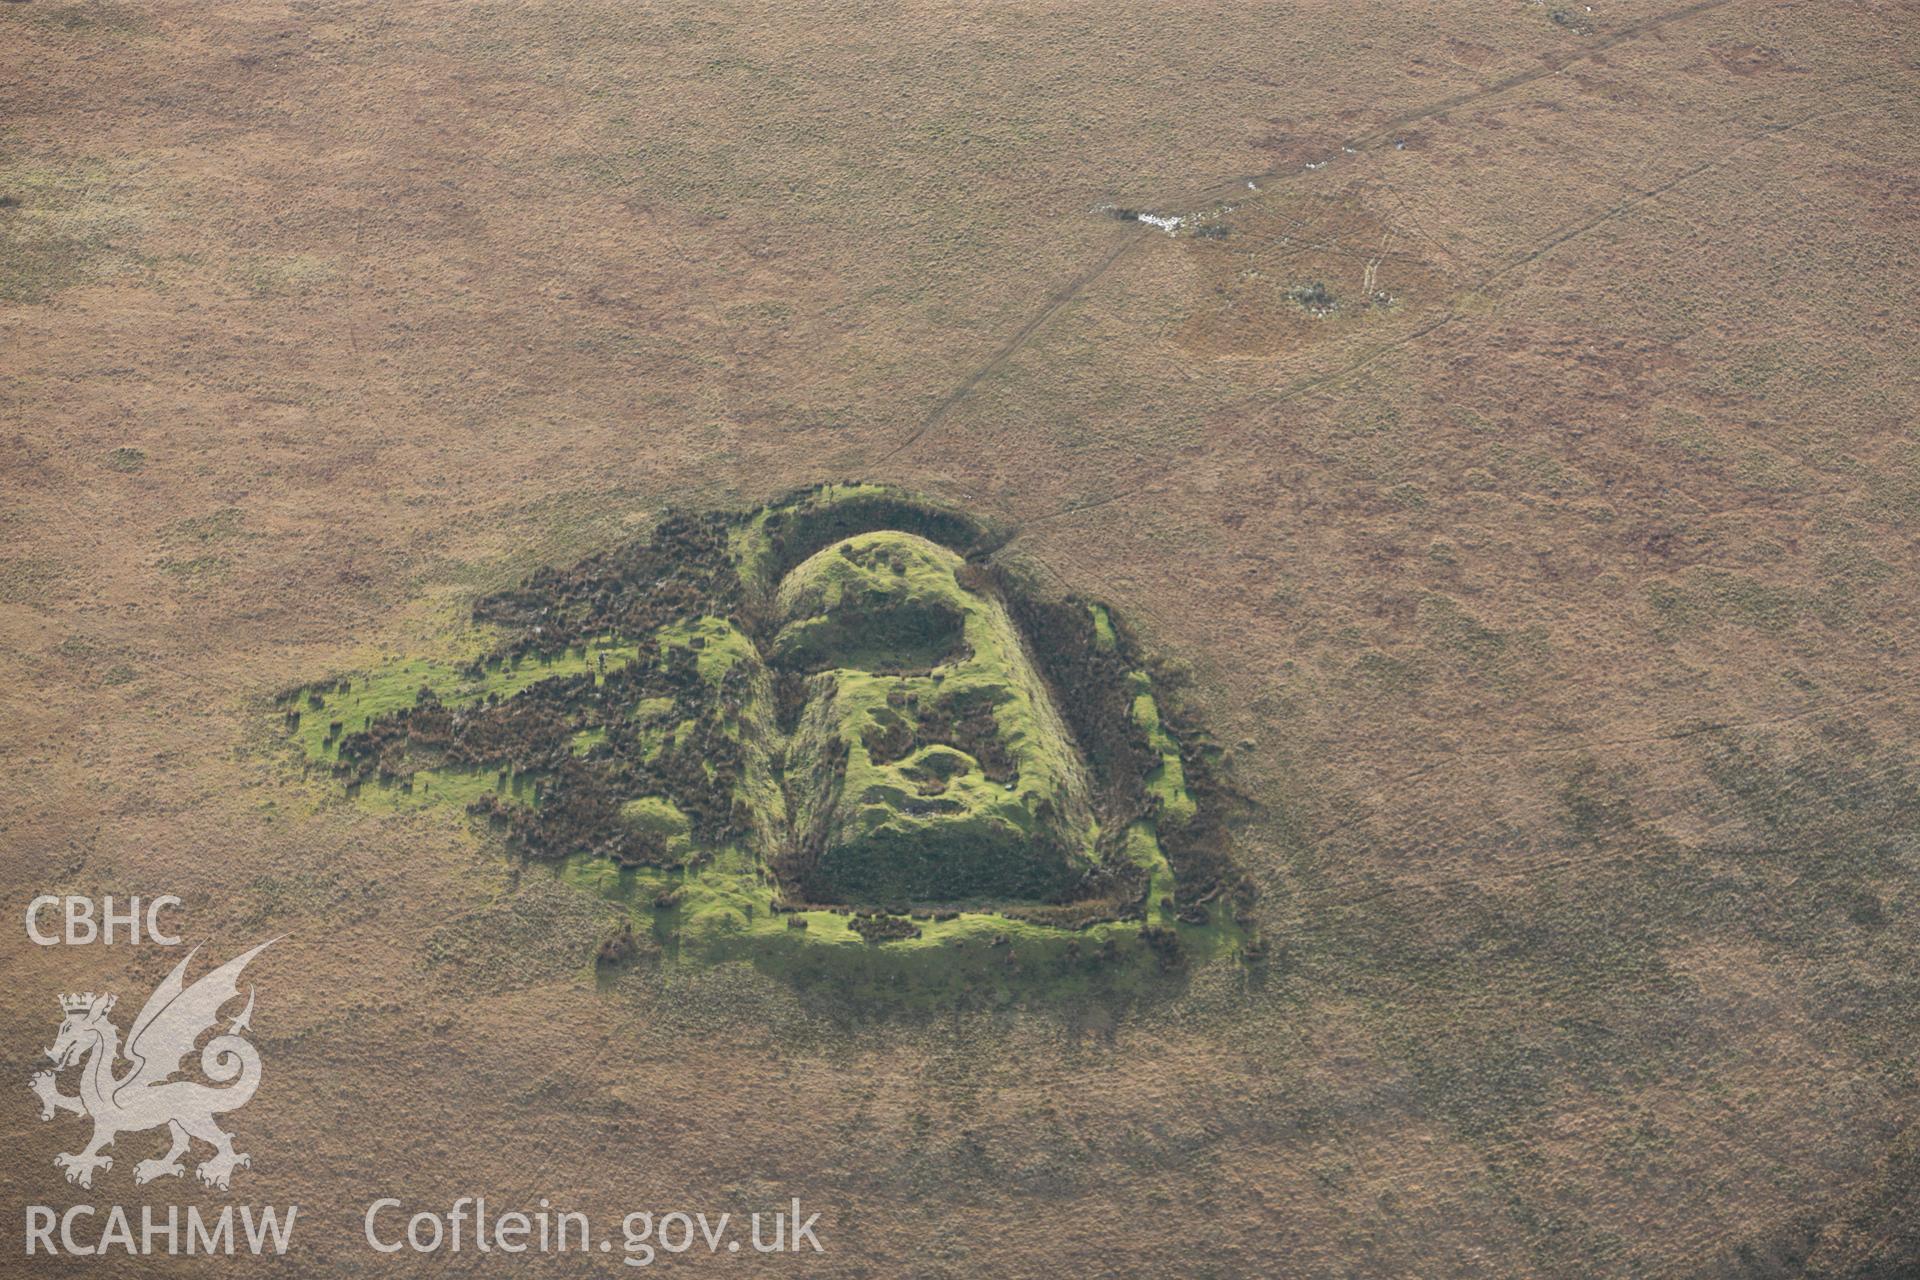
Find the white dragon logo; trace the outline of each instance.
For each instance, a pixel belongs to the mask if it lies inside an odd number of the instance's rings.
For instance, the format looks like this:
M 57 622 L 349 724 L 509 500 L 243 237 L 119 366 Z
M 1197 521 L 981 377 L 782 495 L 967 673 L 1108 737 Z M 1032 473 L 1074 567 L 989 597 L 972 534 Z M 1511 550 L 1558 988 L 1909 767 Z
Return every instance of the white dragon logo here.
M 242 1108 L 254 1095 L 261 1075 L 260 1054 L 241 1034 L 249 1029 L 254 1002 L 251 988 L 244 1011 L 204 1046 L 199 1059 L 203 1073 L 224 1088 L 173 1078 L 201 1035 L 215 1024 L 222 1006 L 238 995 L 239 974 L 271 941 L 235 958 L 187 987 L 182 978 L 198 947 L 180 962 L 156 988 L 130 1027 L 125 1054 L 132 1066 L 116 1078 L 115 1065 L 121 1055 L 119 1031 L 108 1018 L 117 998 L 112 994 L 61 996 L 64 1018 L 53 1046 L 46 1051 L 56 1066 L 33 1076 L 29 1085 L 41 1100 L 43 1122 L 62 1110 L 90 1116 L 96 1128 L 84 1151 L 54 1157 L 69 1182 L 90 1188 L 95 1169 L 111 1169 L 112 1159 L 100 1152 L 120 1134 L 167 1126 L 172 1145 L 161 1158 L 141 1160 L 135 1167 L 135 1184 L 185 1173 L 180 1159 L 195 1138 L 215 1147 L 215 1154 L 197 1166 L 196 1175 L 206 1185 L 226 1190 L 235 1167 L 251 1165 L 249 1156 L 234 1151 L 232 1136 L 215 1125 L 213 1116 Z M 56 1073 L 85 1060 L 76 1097 L 58 1092 Z

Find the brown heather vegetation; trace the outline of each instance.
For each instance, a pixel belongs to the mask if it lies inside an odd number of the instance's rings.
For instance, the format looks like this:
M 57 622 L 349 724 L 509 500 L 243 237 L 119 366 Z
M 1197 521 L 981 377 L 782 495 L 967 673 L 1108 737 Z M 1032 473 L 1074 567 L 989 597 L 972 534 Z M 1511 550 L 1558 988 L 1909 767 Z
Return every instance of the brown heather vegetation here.
M 1914 353 L 1918 12 L 1903 0 L 1189 4 L 854 5 L 29 1 L 0 6 L 7 118 L 0 140 L 0 735 L 5 745 L 1 1030 L 20 1087 L 0 1113 L 0 1211 L 76 1199 L 51 1163 L 75 1124 L 40 1126 L 23 1080 L 69 989 L 144 995 L 177 958 L 160 948 L 33 948 L 16 925 L 30 893 L 179 893 L 187 936 L 221 956 L 284 933 L 255 966 L 264 1085 L 233 1125 L 256 1158 L 235 1196 L 300 1206 L 300 1274 L 391 1274 L 360 1242 L 356 1210 L 378 1195 L 584 1209 L 822 1207 L 820 1276 L 1910 1277 L 1920 1049 L 1920 447 Z M 1211 727 L 1265 959 L 1166 965 L 1151 991 L 1025 1002 L 990 984 L 950 1009 L 901 1011 L 739 965 L 693 968 L 590 897 L 506 859 L 458 812 L 369 812 L 288 754 L 278 691 L 443 644 L 476 600 L 645 533 L 668 507 L 723 510 L 843 476 L 897 483 L 996 521 L 992 562 L 1113 603 L 1183 687 L 1170 710 Z M 134 1187 L 120 1151 L 94 1202 L 185 1201 L 197 1188 Z M 97 1265 L 100 1276 L 196 1276 L 194 1259 Z M 579 1257 L 526 1263 L 554 1276 L 606 1273 Z M 471 1251 L 436 1267 L 496 1272 Z

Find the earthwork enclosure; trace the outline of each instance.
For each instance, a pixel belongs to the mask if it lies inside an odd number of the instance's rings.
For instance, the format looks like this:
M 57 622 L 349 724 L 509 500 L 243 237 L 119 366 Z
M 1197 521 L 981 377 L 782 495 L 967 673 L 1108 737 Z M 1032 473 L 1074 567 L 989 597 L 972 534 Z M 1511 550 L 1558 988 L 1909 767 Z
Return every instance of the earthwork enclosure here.
M 1017 943 L 1096 966 L 1128 951 L 1176 966 L 1189 950 L 1248 949 L 1237 918 L 1250 890 L 1233 872 L 1203 733 L 1169 726 L 1136 643 L 1104 604 L 1054 597 L 989 562 L 995 531 L 957 511 L 874 485 L 825 486 L 746 513 L 671 514 L 649 535 L 477 601 L 464 661 L 414 660 L 290 689 L 278 713 L 306 759 L 329 770 L 353 797 L 376 807 L 458 804 L 500 835 L 509 850 L 628 903 L 647 927 L 703 956 L 866 944 L 947 954 L 977 943 L 1018 957 Z M 621 960 L 625 943 L 613 939 L 603 958 Z

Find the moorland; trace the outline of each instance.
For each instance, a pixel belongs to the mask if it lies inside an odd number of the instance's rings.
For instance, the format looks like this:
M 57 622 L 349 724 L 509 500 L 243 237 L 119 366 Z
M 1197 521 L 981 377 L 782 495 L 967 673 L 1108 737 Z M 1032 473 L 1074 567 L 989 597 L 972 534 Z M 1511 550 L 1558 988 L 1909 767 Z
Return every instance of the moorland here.
M 557 1202 L 613 1219 L 632 1206 L 755 1207 L 798 1193 L 826 1208 L 818 1276 L 1886 1277 L 1912 1273 L 1920 1110 L 1920 670 L 1916 670 L 1915 11 L 1897 0 L 1097 5 L 491 3 L 369 6 L 338 0 L 0 4 L 0 399 L 1 878 L 10 893 L 178 893 L 189 935 L 223 954 L 284 934 L 251 970 L 265 1082 L 244 1115 L 254 1195 L 315 1207 L 303 1267 L 335 1277 L 379 1274 L 350 1209 L 380 1195 Z M 1109 609 L 1152 662 L 1153 694 L 1210 735 L 1262 961 L 1231 948 L 1105 986 L 969 980 L 961 993 L 894 991 L 896 969 L 853 984 L 739 956 L 684 956 L 646 924 L 608 966 L 630 904 L 513 850 L 469 804 L 383 803 L 334 772 L 331 714 L 290 728 L 281 694 L 431 662 L 472 663 L 476 605 L 652 538 L 670 512 L 741 513 L 843 481 L 895 486 L 1002 530 L 992 566 Z M 57 991 L 152 989 L 173 962 L 162 950 L 36 948 L 1 931 L 0 1035 L 21 1070 L 49 1037 Z M 66 1195 L 26 1089 L 0 1112 L 0 1196 L 13 1206 Z M 637 840 L 664 855 L 704 817 L 675 803 L 628 813 Z M 195 1275 L 191 1259 L 105 1260 L 100 1274 Z M 878 964 L 912 942 L 860 942 Z

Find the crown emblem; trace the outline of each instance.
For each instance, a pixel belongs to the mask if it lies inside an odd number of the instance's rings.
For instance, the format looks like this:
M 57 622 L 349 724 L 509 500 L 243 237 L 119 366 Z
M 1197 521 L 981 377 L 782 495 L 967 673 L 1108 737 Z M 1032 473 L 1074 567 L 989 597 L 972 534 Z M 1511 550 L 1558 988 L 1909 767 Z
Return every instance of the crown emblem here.
M 88 992 L 84 994 L 68 994 L 60 996 L 60 1003 L 64 1012 L 70 1013 L 77 1013 L 84 1012 L 90 1009 L 95 999 L 95 993 Z

